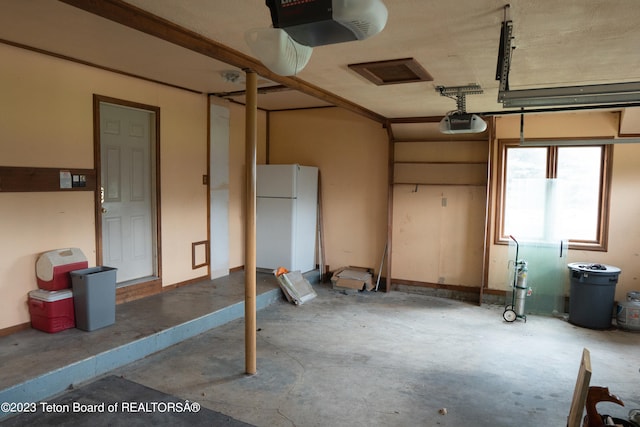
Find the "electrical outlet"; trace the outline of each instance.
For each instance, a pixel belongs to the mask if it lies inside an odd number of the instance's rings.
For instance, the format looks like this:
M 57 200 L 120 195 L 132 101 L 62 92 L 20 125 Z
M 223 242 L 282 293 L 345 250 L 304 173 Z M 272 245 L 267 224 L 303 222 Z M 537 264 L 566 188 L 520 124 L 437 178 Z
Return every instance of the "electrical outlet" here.
M 204 185 L 208 185 L 209 181 L 209 179 L 208 175 L 203 175 L 202 178 L 202 184 Z

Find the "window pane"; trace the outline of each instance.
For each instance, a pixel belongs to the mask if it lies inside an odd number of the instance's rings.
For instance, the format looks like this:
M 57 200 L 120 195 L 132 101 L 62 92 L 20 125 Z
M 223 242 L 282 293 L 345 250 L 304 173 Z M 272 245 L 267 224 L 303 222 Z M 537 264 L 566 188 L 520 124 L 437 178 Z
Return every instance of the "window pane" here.
M 502 215 L 502 220 L 496 236 L 496 242 L 505 242 L 510 234 L 518 239 L 531 240 L 553 241 L 558 239 L 569 240 L 571 248 L 606 250 L 606 237 L 608 225 L 603 219 L 602 212 L 608 208 L 606 195 L 608 191 L 611 171 L 607 169 L 613 146 L 578 146 L 526 147 L 518 146 L 510 141 L 500 145 L 504 172 L 499 203 Z
M 507 147 L 506 156 L 506 183 L 504 218 L 504 235 L 513 235 L 517 238 L 540 239 L 544 237 L 544 222 L 546 199 L 547 148 L 541 147 Z
M 572 240 L 588 240 L 593 241 L 597 240 L 598 221 L 599 215 L 601 165 L 602 147 L 558 147 L 557 173 L 559 197 L 559 228 Z

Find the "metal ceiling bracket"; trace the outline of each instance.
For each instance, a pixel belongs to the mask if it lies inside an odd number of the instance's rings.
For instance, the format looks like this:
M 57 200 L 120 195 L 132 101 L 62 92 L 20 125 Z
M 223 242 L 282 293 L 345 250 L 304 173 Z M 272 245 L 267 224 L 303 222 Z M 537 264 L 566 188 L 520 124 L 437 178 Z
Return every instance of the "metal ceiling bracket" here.
M 640 138 L 628 137 L 630 138 L 605 138 L 583 139 L 537 139 L 521 141 L 520 145 L 533 147 L 540 146 L 586 146 L 601 145 L 625 143 L 640 143 Z
M 436 90 L 443 96 L 456 99 L 457 109 L 458 112 L 465 113 L 466 111 L 466 95 L 477 94 L 482 94 L 483 90 L 479 84 L 470 84 L 463 86 L 454 86 L 450 87 L 440 86 L 436 86 Z
M 512 44 L 513 38 L 513 21 L 504 21 L 502 25 L 501 32 L 497 66 L 496 73 L 496 80 L 500 81 L 499 88 L 499 94 L 509 90 L 509 83 L 508 79 L 510 70 L 512 53 L 515 48 Z
M 506 108 L 546 107 L 561 106 L 575 106 L 596 105 L 606 107 L 614 104 L 631 105 L 640 102 L 640 82 L 631 82 L 591 85 L 513 90 L 509 90 L 509 75 L 512 58 L 512 53 L 515 48 L 512 44 L 513 38 L 513 22 L 507 19 L 507 15 L 510 5 L 506 4 L 504 8 L 504 19 L 502 24 L 496 74 L 496 80 L 500 80 L 498 96 L 498 101 Z
M 545 88 L 514 90 L 500 93 L 499 100 L 503 103 L 503 107 L 529 107 L 597 104 L 603 105 L 615 103 L 631 103 L 640 101 L 640 82 L 621 83 Z

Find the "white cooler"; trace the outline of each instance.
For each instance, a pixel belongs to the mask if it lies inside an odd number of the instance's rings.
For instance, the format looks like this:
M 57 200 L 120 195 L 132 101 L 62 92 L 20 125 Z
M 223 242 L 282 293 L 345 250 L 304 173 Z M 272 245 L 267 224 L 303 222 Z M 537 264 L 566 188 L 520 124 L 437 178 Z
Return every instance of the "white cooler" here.
M 38 287 L 45 290 L 52 291 L 71 288 L 71 281 L 69 271 L 84 269 L 88 268 L 88 263 L 86 257 L 80 249 L 76 248 L 66 248 L 46 252 L 40 255 L 36 263 L 36 274 Z

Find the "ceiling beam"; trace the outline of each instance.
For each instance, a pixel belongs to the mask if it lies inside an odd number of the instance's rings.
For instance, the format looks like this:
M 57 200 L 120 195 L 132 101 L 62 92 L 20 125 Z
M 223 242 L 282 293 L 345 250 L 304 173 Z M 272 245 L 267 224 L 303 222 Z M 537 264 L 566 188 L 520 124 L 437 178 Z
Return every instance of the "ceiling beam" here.
M 247 55 L 155 15 L 120 0 L 59 0 L 59 1 L 125 26 L 142 32 L 241 69 L 249 69 L 268 79 L 324 101 L 343 108 L 381 123 L 385 123 L 385 117 L 348 100 L 295 77 L 285 77 L 274 73 L 257 60 Z
M 438 123 L 442 120 L 444 116 L 430 116 L 426 117 L 410 117 L 392 118 L 388 119 L 388 124 L 400 124 L 421 123 Z
M 287 91 L 291 91 L 292 89 L 286 86 L 282 85 L 276 85 L 274 86 L 267 86 L 257 89 L 258 94 L 266 94 L 270 93 Z M 232 97 L 238 97 L 246 95 L 246 90 L 239 90 L 237 91 L 227 92 L 211 93 L 211 95 L 223 98 Z
M 144 80 L 150 82 L 198 94 L 203 94 L 203 92 L 198 90 L 173 84 L 166 82 L 131 73 L 110 67 L 104 66 L 77 58 L 64 55 L 38 48 L 7 40 L 0 38 L 0 43 L 41 54 L 60 59 L 107 71 L 113 73 Z

